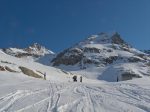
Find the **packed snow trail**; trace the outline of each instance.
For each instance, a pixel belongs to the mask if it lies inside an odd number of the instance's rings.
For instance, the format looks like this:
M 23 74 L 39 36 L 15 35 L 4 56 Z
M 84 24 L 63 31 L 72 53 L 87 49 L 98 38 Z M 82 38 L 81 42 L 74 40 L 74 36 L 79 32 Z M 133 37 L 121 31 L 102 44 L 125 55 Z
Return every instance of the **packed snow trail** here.
M 141 79 L 130 81 L 115 83 L 111 83 L 93 80 L 84 81 L 83 83 L 65 82 L 55 82 L 42 80 L 31 78 L 25 78 L 24 82 L 18 78 L 19 79 L 15 78 L 14 83 L 11 78 L 3 78 L 7 74 L 1 74 L 0 89 L 0 112 L 101 112 L 99 111 L 106 112 L 150 112 L 150 79 Z

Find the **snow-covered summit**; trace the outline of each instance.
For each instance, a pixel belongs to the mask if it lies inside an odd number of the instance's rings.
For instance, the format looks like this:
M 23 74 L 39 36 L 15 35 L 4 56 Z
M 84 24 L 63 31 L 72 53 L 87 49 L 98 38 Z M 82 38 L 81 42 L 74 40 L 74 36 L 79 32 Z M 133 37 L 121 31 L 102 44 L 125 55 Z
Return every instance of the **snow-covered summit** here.
M 74 46 L 71 47 L 58 54 L 56 58 L 53 61 L 55 66 L 62 64 L 69 65 L 73 65 L 79 63 L 81 63 L 82 59 L 85 58 L 84 61 L 87 60 L 85 61 L 89 64 L 103 64 L 112 63 L 114 59 L 118 58 L 133 57 L 134 55 L 145 54 L 140 51 L 133 48 L 123 40 L 119 34 L 117 33 L 110 34 L 106 33 L 99 33 L 101 34 L 93 35 L 80 42 Z M 105 60 L 103 63 L 102 60 Z
M 112 34 L 106 33 L 100 33 L 96 35 L 92 35 L 87 38 L 84 40 L 78 43 L 77 45 L 81 46 L 87 44 L 111 44 L 109 43 L 114 44 L 118 44 L 124 46 L 129 46 L 121 37 L 119 33 L 115 32 L 116 33 L 110 33 Z
M 3 49 L 3 51 L 7 54 L 17 57 L 22 58 L 22 57 L 26 57 L 30 56 L 37 57 L 43 56 L 48 54 L 52 55 L 56 54 L 50 50 L 46 49 L 45 47 L 40 45 L 41 44 L 35 43 L 34 44 L 26 48 L 21 48 L 23 49 L 19 48 L 10 48 L 12 47 Z
M 24 51 L 25 51 L 31 54 L 39 55 L 40 57 L 40 55 L 43 56 L 47 54 L 53 54 L 51 55 L 56 54 L 50 50 L 46 49 L 45 47 L 40 45 L 41 44 L 35 43 L 33 45 L 29 46 L 29 47 L 24 49 Z

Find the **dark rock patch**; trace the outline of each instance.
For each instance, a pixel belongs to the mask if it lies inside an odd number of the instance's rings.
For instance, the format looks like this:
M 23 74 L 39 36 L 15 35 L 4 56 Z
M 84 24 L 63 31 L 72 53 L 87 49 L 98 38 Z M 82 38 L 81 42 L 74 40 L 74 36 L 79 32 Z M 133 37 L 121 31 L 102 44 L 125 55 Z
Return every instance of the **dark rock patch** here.
M 0 71 L 6 71 L 5 68 L 6 67 L 0 66 Z
M 19 68 L 20 68 L 23 73 L 29 76 L 37 78 L 41 78 L 43 77 L 39 75 L 32 70 L 29 69 L 25 67 L 20 66 Z

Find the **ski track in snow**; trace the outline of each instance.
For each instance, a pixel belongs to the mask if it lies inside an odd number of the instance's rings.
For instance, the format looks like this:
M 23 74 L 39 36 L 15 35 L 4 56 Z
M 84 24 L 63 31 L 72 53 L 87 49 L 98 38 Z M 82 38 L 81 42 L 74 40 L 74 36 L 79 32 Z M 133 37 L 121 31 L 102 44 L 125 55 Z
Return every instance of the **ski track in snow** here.
M 64 83 L 60 84 L 49 82 L 47 88 L 43 89 L 35 90 L 18 90 L 14 92 L 6 94 L 6 95 L 1 97 L 0 100 L 0 112 L 97 112 L 101 111 L 106 112 L 112 111 L 110 112 L 150 112 L 150 89 L 143 88 L 138 86 L 139 85 L 123 83 L 125 84 L 109 84 L 95 85 L 91 85 L 83 83 Z M 29 99 L 32 97 L 34 99 Z
M 4 107 L 0 109 L 0 112 L 3 111 L 8 111 L 11 106 L 13 106 L 14 103 L 18 101 L 16 100 L 22 99 L 20 98 L 26 97 L 30 95 L 34 95 L 39 93 L 47 91 L 48 90 L 42 90 L 34 91 L 22 90 L 18 90 L 18 91 L 14 93 L 10 93 L 10 94 L 0 99 L 3 99 L 0 101 L 0 105 L 6 102 L 8 102 Z

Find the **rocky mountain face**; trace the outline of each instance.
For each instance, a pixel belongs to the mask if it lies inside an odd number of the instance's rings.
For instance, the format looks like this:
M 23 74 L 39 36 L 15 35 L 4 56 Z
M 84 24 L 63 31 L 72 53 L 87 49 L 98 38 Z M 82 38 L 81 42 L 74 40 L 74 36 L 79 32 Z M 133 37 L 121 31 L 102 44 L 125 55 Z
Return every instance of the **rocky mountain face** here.
M 95 78 L 107 80 L 107 79 L 104 74 L 108 73 L 104 71 L 110 71 L 110 74 L 109 72 L 110 75 L 112 70 L 113 71 L 111 76 L 114 77 L 118 77 L 119 74 L 129 74 L 137 77 L 141 77 L 141 74 L 145 74 L 149 75 L 148 73 L 144 71 L 140 71 L 136 72 L 135 68 L 130 67 L 132 66 L 132 65 L 141 66 L 147 66 L 148 60 L 150 60 L 150 58 L 142 52 L 132 47 L 122 39 L 120 35 L 117 33 L 109 34 L 105 33 L 101 33 L 97 35 L 93 35 L 82 41 L 58 54 L 52 61 L 52 65 L 59 68 L 64 69 L 71 71 L 78 71 L 78 73 L 79 73 L 85 69 L 87 71 L 92 68 L 94 68 L 91 70 L 98 69 L 96 74 L 97 74 Z M 115 70 L 116 68 L 116 76 L 113 76 Z M 119 68 L 114 67 L 117 66 L 120 65 Z M 110 66 L 112 69 L 110 70 Z M 101 73 L 98 71 L 102 71 Z M 128 65 L 130 66 L 129 68 Z
M 149 55 L 150 55 L 150 50 L 144 50 L 145 53 Z
M 118 33 L 116 33 L 112 35 L 111 36 L 105 33 L 102 33 L 98 35 L 92 35 L 92 36 L 70 48 L 69 48 L 58 54 L 56 58 L 52 60 L 54 66 L 58 66 L 62 64 L 67 65 L 71 65 L 80 64 L 78 65 L 85 64 L 93 64 L 97 65 L 101 64 L 105 65 L 113 63 L 114 61 L 121 60 L 132 62 L 144 61 L 144 59 L 142 55 L 144 55 L 145 54 L 137 50 L 137 52 L 129 45 L 122 39 Z M 120 52 L 124 53 L 128 53 L 130 56 L 128 57 L 123 55 L 122 56 Z
M 2 49 L 4 53 L 5 52 L 7 54 L 20 58 L 27 57 L 32 56 L 30 57 L 38 58 L 45 55 L 49 54 L 53 55 L 55 54 L 51 51 L 40 45 L 41 44 L 34 43 L 34 44 L 28 47 L 23 49 L 17 48 L 10 48 Z

